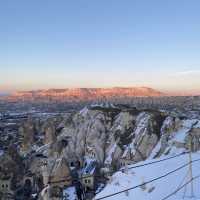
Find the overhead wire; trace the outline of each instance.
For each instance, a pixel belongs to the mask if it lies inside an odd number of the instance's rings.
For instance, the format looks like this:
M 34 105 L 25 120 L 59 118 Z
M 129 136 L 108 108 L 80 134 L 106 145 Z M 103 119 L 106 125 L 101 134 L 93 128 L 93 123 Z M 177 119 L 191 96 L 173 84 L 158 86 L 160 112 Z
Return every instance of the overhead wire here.
M 179 157 L 183 155 L 190 153 L 188 152 L 183 152 L 178 154 L 177 154 L 173 156 L 158 160 L 150 162 L 149 162 L 142 164 L 126 168 L 128 169 L 126 170 L 134 169 L 147 166 L 150 165 L 156 164 L 162 162 L 173 159 L 174 158 Z M 83 176 L 81 177 L 75 178 L 73 179 L 77 181 L 92 177 L 101 178 L 104 176 L 92 175 L 85 175 L 83 178 Z M 126 169 L 123 168 L 118 170 L 117 171 L 104 173 L 104 175 L 113 173 L 122 172 Z M 53 182 L 49 181 L 48 183 L 56 183 L 65 182 L 68 180 L 60 180 L 58 181 L 53 181 L 55 182 L 51 181 Z M 64 176 L 61 178 L 69 178 L 72 176 Z
M 200 159 L 195 159 L 197 160 L 194 160 L 183 165 L 163 175 L 150 180 L 143 183 L 127 189 L 119 191 L 120 192 L 113 193 L 109 195 L 104 196 L 99 198 L 94 199 L 96 200 L 100 200 L 105 199 L 110 197 L 115 196 L 128 191 L 133 190 L 137 188 L 146 185 L 144 184 L 148 184 L 164 178 L 184 168 L 192 163 L 200 161 Z
M 185 187 L 193 181 L 200 178 L 200 175 L 196 176 L 187 181 L 187 182 L 171 193 L 165 197 L 160 200 L 166 200 L 170 198 L 172 196 L 173 196 L 179 191 Z

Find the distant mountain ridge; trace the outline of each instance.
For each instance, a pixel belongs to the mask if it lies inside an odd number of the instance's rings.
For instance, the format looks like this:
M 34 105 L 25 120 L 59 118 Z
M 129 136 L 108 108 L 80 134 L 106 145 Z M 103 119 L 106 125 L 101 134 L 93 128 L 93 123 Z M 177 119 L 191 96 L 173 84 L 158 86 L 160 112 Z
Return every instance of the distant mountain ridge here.
M 57 100 L 61 99 L 66 100 L 76 100 L 74 101 L 83 100 L 92 100 L 116 98 L 131 97 L 157 97 L 165 95 L 164 93 L 148 87 L 115 87 L 111 88 L 77 88 L 55 89 L 39 90 L 27 91 L 22 91 L 16 92 L 12 94 L 8 97 L 9 99 L 18 100 L 22 99 L 25 100 L 32 100 L 43 99 L 43 100 L 47 99 Z

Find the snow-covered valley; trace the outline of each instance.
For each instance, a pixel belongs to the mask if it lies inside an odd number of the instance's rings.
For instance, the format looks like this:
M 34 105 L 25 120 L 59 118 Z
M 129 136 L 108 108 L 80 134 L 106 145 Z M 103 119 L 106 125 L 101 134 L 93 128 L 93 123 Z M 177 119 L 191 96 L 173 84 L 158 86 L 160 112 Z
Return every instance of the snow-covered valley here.
M 184 186 L 193 177 L 194 200 L 200 197 L 199 191 L 200 181 L 198 180 L 200 161 L 200 122 L 198 114 L 190 118 L 178 113 L 170 113 L 166 110 L 144 109 L 139 109 L 126 105 L 114 105 L 110 103 L 103 104 L 94 104 L 85 107 L 79 111 L 52 115 L 40 115 L 29 117 L 18 122 L 18 130 L 15 128 L 16 137 L 13 145 L 6 133 L 2 134 L 2 144 L 7 148 L 1 148 L 0 161 L 1 168 L 0 179 L 4 185 L 10 185 L 7 190 L 2 190 L 4 195 L 8 193 L 15 196 L 20 200 L 31 198 L 32 199 L 47 200 L 59 200 L 64 199 L 68 200 L 79 199 L 111 199 L 162 200 L 171 193 L 174 194 L 168 198 L 172 200 L 187 199 L 191 196 L 191 182 Z M 188 151 L 192 152 L 192 162 L 190 166 Z M 14 181 L 18 184 L 13 185 Z M 9 166 L 7 169 L 3 166 Z M 4 119 L 4 126 L 6 122 Z

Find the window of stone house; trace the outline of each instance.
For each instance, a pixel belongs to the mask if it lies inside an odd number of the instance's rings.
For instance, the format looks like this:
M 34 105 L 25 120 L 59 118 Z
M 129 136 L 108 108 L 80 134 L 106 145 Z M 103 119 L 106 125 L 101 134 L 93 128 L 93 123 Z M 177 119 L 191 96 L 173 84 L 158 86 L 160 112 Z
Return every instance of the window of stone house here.
M 76 161 L 76 167 L 80 167 L 81 166 L 81 162 L 79 161 L 80 160 Z

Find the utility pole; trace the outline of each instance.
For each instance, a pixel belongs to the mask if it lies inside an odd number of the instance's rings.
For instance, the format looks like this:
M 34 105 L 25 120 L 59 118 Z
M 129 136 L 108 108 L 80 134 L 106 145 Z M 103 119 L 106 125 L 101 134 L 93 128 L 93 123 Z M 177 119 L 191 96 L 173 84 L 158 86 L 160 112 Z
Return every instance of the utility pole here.
M 191 197 L 194 197 L 194 190 L 193 179 L 193 175 L 192 162 L 192 158 L 193 144 L 193 136 L 191 135 L 190 134 L 191 138 L 190 136 L 189 147 L 189 151 L 190 149 L 189 156 L 189 174 L 191 182 Z

